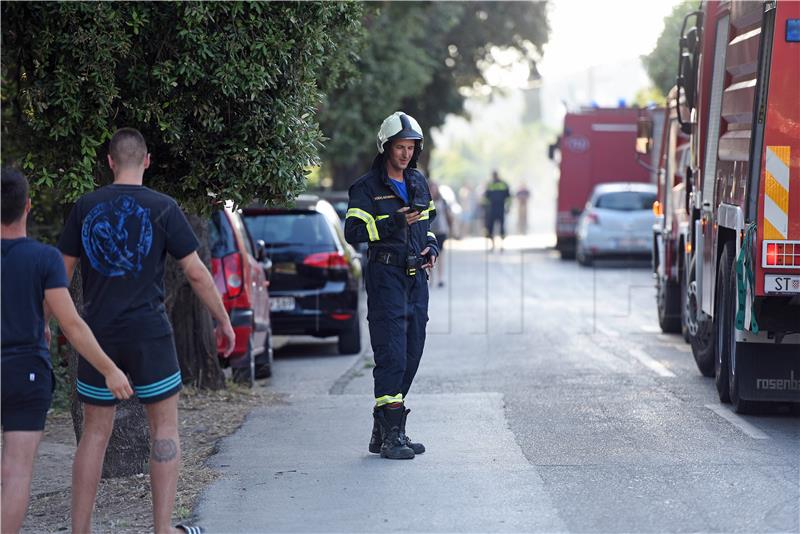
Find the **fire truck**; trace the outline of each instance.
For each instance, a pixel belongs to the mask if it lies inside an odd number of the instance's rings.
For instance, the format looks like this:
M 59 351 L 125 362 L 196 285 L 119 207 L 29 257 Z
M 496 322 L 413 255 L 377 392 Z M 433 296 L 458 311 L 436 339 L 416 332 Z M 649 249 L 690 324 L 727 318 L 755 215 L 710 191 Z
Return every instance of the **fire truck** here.
M 585 108 L 577 112 L 567 113 L 564 120 L 564 129 L 556 144 L 551 146 L 550 153 L 552 159 L 556 148 L 561 154 L 556 227 L 557 240 L 556 247 L 564 259 L 575 258 L 576 236 L 576 225 L 594 186 L 600 183 L 615 182 L 652 182 L 651 173 L 647 166 L 640 164 L 635 149 L 639 112 L 638 108 Z
M 660 149 L 657 153 L 657 199 L 653 208 L 657 220 L 653 228 L 653 252 L 652 261 L 654 278 L 656 283 L 656 300 L 659 325 L 664 333 L 682 332 L 687 342 L 689 337 L 686 315 L 688 290 L 685 252 L 689 225 L 690 208 L 689 202 L 691 187 L 689 181 L 690 148 L 688 135 L 682 132 L 677 117 L 678 109 L 677 88 L 673 88 L 667 98 L 668 106 L 663 126 L 660 132 L 656 131 L 656 138 L 661 137 Z M 644 154 L 655 152 L 656 148 L 651 140 L 654 128 L 651 116 L 644 114 L 640 117 L 639 132 L 644 124 L 646 136 L 637 135 L 637 152 Z
M 702 375 L 713 376 L 721 402 L 730 402 L 738 413 L 755 412 L 763 402 L 800 402 L 800 92 L 796 83 L 800 73 L 800 1 L 703 1 L 699 10 L 686 16 L 681 33 L 677 99 L 686 105 L 676 109 L 675 119 L 689 139 L 687 226 L 684 247 L 686 282 L 686 322 L 695 360 Z

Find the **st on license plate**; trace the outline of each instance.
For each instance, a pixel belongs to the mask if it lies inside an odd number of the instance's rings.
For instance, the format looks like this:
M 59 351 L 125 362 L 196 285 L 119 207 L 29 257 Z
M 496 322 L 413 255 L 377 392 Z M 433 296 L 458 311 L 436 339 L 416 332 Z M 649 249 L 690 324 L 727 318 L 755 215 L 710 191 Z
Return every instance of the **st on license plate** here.
M 765 275 L 765 292 L 770 293 L 777 293 L 800 294 L 800 275 Z
M 294 297 L 270 297 L 270 311 L 292 311 L 295 307 L 295 301 Z

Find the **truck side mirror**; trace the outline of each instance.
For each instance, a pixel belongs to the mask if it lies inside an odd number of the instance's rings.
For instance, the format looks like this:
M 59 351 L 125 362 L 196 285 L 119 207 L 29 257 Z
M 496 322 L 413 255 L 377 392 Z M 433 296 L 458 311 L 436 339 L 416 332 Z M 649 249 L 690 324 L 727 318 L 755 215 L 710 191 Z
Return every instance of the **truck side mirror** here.
M 638 118 L 637 124 L 636 152 L 640 154 L 647 154 L 651 151 L 653 144 L 653 122 L 651 118 L 646 116 Z
M 557 151 L 559 150 L 561 140 L 561 136 L 559 136 L 553 144 L 548 145 L 548 159 L 554 161 L 556 152 Z
M 690 134 L 692 125 L 691 114 L 695 106 L 697 74 L 699 60 L 703 15 L 702 11 L 695 11 L 685 16 L 681 30 L 681 37 L 679 41 L 679 56 L 678 73 L 676 81 L 677 89 L 676 101 L 680 102 L 682 93 L 690 117 L 685 120 L 679 106 L 677 119 L 683 133 Z M 695 25 L 686 30 L 691 17 L 695 17 Z

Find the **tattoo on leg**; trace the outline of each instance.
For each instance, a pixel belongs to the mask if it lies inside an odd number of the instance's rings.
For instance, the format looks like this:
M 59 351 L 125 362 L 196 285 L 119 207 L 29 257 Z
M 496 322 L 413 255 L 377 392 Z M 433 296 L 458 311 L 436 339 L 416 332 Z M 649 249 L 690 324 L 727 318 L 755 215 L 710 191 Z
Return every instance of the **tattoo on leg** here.
M 163 463 L 168 462 L 176 458 L 177 454 L 177 446 L 174 440 L 170 439 L 157 439 L 153 441 L 152 450 L 152 458 L 157 462 Z

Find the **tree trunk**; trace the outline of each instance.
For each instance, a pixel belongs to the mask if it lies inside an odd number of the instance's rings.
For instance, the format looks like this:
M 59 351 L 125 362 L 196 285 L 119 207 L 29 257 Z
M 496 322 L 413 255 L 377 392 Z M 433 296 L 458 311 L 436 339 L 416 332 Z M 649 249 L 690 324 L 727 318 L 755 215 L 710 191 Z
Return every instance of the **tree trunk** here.
M 225 378 L 219 363 L 212 317 L 205 306 L 194 293 L 189 283 L 177 262 L 169 256 L 165 271 L 166 303 L 167 311 L 174 330 L 176 347 L 184 384 L 190 384 L 199 388 L 217 390 L 225 387 Z M 208 245 L 208 220 L 194 215 L 188 215 L 188 219 L 200 242 L 199 254 L 204 263 L 208 266 L 210 262 L 210 253 Z
M 121 402 L 117 407 L 113 430 L 105 456 L 102 474 L 102 478 L 124 477 L 146 472 L 149 455 L 149 431 L 145 413 L 141 404 L 135 398 Z M 76 389 L 78 354 L 70 345 L 68 356 L 71 396 L 71 411 L 76 439 L 79 443 L 83 430 L 83 405 L 78 398 Z M 81 285 L 80 265 L 77 265 L 70 290 L 77 308 L 82 311 L 83 303 Z

